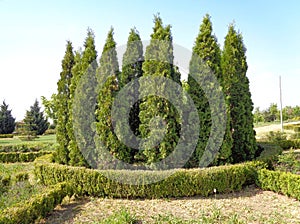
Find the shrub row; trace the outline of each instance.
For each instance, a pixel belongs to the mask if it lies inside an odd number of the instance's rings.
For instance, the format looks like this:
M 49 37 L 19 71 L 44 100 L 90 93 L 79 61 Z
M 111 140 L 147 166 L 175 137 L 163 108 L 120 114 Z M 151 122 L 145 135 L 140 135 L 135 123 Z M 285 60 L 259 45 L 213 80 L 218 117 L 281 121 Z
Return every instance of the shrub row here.
M 297 199 L 300 200 L 300 175 L 298 175 L 286 172 L 277 171 L 273 171 L 265 169 L 262 169 L 258 171 L 257 185 L 263 189 L 264 190 L 269 190 L 289 196 Z
M 10 207 L 0 212 L 0 224 L 25 224 L 34 223 L 35 220 L 40 217 L 45 217 L 46 214 L 54 209 L 57 205 L 61 203 L 63 198 L 71 193 L 69 191 L 70 189 L 66 183 L 59 183 L 59 184 L 52 186 L 48 189 L 44 191 L 40 194 L 34 196 L 30 199 L 26 201 L 21 202 L 12 207 Z
M 35 152 L 43 150 L 49 151 L 47 150 L 52 150 L 53 144 L 54 143 L 23 143 L 19 144 L 10 144 L 0 145 L 0 152 Z
M 50 151 L 40 151 L 38 152 L 0 152 L 0 162 L 3 163 L 8 163 L 25 162 L 32 162 L 38 157 L 43 155 L 53 153 Z
M 12 134 L 0 134 L 0 138 L 12 138 L 15 136 Z
M 165 179 L 161 178 L 171 171 L 140 171 L 118 170 L 95 170 L 78 167 L 73 167 L 51 163 L 41 163 L 37 162 L 35 165 L 35 173 L 37 178 L 43 183 L 47 185 L 55 184 L 61 182 L 68 182 L 73 188 L 73 192 L 78 195 L 85 195 L 102 197 L 125 198 L 153 198 L 172 197 L 193 196 L 197 195 L 206 196 L 213 193 L 215 188 L 218 193 L 222 193 L 240 190 L 242 186 L 251 184 L 255 182 L 257 174 L 257 169 L 265 165 L 261 162 L 251 162 L 240 164 L 227 166 L 213 167 L 204 169 L 176 170 L 175 173 Z M 162 181 L 151 184 L 143 184 L 137 185 L 123 184 L 112 180 L 111 176 L 115 178 L 121 177 L 127 180 L 136 181 L 132 183 L 145 183 L 150 180 L 163 179 Z

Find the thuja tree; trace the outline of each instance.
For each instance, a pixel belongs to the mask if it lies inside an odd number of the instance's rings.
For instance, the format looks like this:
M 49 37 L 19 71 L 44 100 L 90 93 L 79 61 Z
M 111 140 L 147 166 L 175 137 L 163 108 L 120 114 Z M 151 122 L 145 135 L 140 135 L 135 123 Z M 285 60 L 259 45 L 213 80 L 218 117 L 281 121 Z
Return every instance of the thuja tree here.
M 151 141 L 147 141 L 142 143 L 141 147 L 143 151 L 145 161 L 149 164 L 155 163 L 165 158 L 173 151 L 177 144 L 179 138 L 180 122 L 180 117 L 174 106 L 168 100 L 158 96 L 153 95 L 145 98 L 140 105 L 140 111 L 139 115 L 141 124 L 139 129 L 142 139 L 151 136 Z M 166 77 L 176 82 L 180 82 L 180 76 L 178 72 L 175 72 L 173 65 L 173 47 L 172 42 L 171 25 L 163 26 L 162 20 L 159 16 L 155 16 L 154 21 L 153 33 L 151 34 L 151 38 L 149 46 L 147 46 L 145 54 L 145 60 L 142 67 L 143 71 L 143 77 L 148 77 L 152 78 L 157 77 Z M 162 88 L 159 92 L 165 92 L 169 91 L 167 86 L 161 85 L 157 83 L 150 82 L 140 87 L 140 91 L 144 91 L 144 93 L 148 93 L 153 88 Z M 155 119 L 159 117 L 162 119 Z M 163 139 L 160 138 L 164 135 Z
M 97 135 L 95 139 L 98 151 L 98 161 L 102 160 L 105 164 L 101 164 L 102 168 L 110 168 L 113 164 L 114 159 L 118 159 L 126 162 L 130 162 L 131 156 L 126 146 L 121 143 L 118 139 L 114 131 L 111 114 L 112 107 L 113 101 L 119 89 L 118 83 L 120 79 L 120 74 L 118 60 L 117 61 L 116 43 L 113 37 L 113 28 L 108 32 L 107 37 L 100 60 L 100 64 L 97 70 L 97 79 L 100 84 L 97 102 L 96 119 L 97 119 L 96 124 Z M 108 150 L 111 156 L 112 157 L 106 157 L 105 154 Z
M 142 69 L 143 59 L 144 61 L 143 54 L 143 46 L 138 31 L 135 29 L 131 29 L 128 38 L 126 50 L 123 56 L 122 63 L 122 70 L 120 80 L 120 89 L 126 86 L 126 84 L 129 84 L 128 89 L 129 87 L 129 93 L 121 97 L 127 98 L 121 101 L 123 102 L 127 102 L 130 100 L 134 101 L 134 99 L 139 99 L 139 85 L 137 79 L 141 77 L 143 73 Z M 139 136 L 139 126 L 140 122 L 139 117 L 139 105 L 140 101 L 138 100 L 132 105 L 124 105 L 131 108 L 128 119 L 124 119 L 124 123 L 125 122 L 129 121 L 129 125 L 131 130 L 135 136 Z M 129 148 L 128 149 L 131 155 L 131 161 L 133 162 L 135 158 L 134 158 L 138 151 L 136 148 Z M 126 125 L 121 122 L 117 125 L 121 126 L 120 129 Z M 123 132 L 124 138 L 129 137 L 129 135 L 125 136 Z M 127 139 L 127 141 L 131 141 L 131 139 Z
M 0 134 L 10 134 L 14 131 L 15 127 L 15 117 L 14 119 L 11 113 L 11 110 L 8 109 L 8 105 L 7 105 L 4 100 L 2 104 L 0 107 Z
M 190 69 L 188 77 L 188 83 L 189 87 L 188 92 L 193 100 L 198 112 L 200 125 L 199 136 L 197 146 L 192 156 L 187 165 L 188 167 L 198 166 L 203 153 L 207 149 L 208 140 L 210 136 L 212 120 L 210 103 L 217 103 L 217 101 L 213 99 L 209 100 L 203 88 L 204 84 L 208 88 L 219 88 L 218 84 L 221 84 L 221 70 L 220 66 L 221 58 L 221 51 L 215 37 L 212 32 L 212 24 L 209 15 L 206 15 L 203 19 L 199 32 L 194 44 L 192 57 L 190 63 Z M 224 163 L 230 161 L 232 143 L 232 139 L 230 134 L 229 123 L 227 123 L 226 134 L 222 146 L 217 155 L 213 152 L 211 156 L 215 157 L 214 163 Z M 219 83 L 213 83 L 210 77 L 212 75 L 216 76 Z M 201 85 L 192 77 L 197 75 L 201 81 Z M 204 69 L 208 66 L 209 70 Z M 222 118 L 218 115 L 218 119 Z
M 233 162 L 239 162 L 250 159 L 253 159 L 257 148 L 256 144 L 254 127 L 253 126 L 253 116 L 252 112 L 253 108 L 253 103 L 251 99 L 251 94 L 249 88 L 249 81 L 246 75 L 247 70 L 246 51 L 245 44 L 244 46 L 242 35 L 236 31 L 233 25 L 230 25 L 225 40 L 221 64 L 223 76 L 223 82 L 224 92 L 227 97 L 227 104 L 230 115 L 230 128 L 232 133 L 233 141 L 232 154 Z
M 30 108 L 30 109 L 26 111 L 26 114 L 24 120 L 23 120 L 25 125 L 28 129 L 29 132 L 35 135 L 42 135 L 47 129 L 49 125 L 49 124 L 42 111 L 37 100 L 36 99 L 34 103 Z
M 95 37 L 93 31 L 90 29 L 88 29 L 86 38 L 84 44 L 84 50 L 82 54 L 80 51 L 76 52 L 75 59 L 75 64 L 73 67 L 72 72 L 73 76 L 71 81 L 70 90 L 69 108 L 68 113 L 69 111 L 67 130 L 68 128 L 68 133 L 70 140 L 68 147 L 70 154 L 70 165 L 79 166 L 89 166 L 85 159 L 77 143 L 76 138 L 74 131 L 73 111 L 74 97 L 79 82 L 82 76 L 89 72 L 95 73 L 97 66 L 96 60 L 97 58 L 97 53 L 95 45 Z M 85 156 L 87 156 L 89 151 L 88 144 L 81 146 L 81 147 L 85 148 Z M 87 134 L 86 139 L 91 137 L 91 133 Z
M 62 61 L 62 71 L 60 74 L 60 78 L 57 84 L 57 102 L 56 100 L 57 116 L 56 138 L 58 144 L 55 159 L 56 161 L 63 164 L 68 164 L 69 160 L 69 152 L 68 147 L 70 140 L 67 129 L 69 112 L 69 107 L 68 105 L 70 97 L 70 87 L 72 76 L 72 69 L 75 63 L 73 49 L 71 41 L 67 41 L 66 49 L 64 57 Z

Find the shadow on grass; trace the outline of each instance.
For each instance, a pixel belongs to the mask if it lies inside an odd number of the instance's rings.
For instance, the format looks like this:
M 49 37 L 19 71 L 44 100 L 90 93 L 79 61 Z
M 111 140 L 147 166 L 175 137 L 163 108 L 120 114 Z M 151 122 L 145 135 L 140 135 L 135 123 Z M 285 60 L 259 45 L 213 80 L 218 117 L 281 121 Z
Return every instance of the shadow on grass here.
M 55 224 L 72 223 L 72 221 L 82 209 L 82 206 L 89 202 L 91 200 L 88 198 L 79 198 L 81 199 L 71 200 L 68 204 L 68 200 L 66 200 L 66 204 L 63 204 L 58 206 L 43 219 L 35 223 L 39 224 Z

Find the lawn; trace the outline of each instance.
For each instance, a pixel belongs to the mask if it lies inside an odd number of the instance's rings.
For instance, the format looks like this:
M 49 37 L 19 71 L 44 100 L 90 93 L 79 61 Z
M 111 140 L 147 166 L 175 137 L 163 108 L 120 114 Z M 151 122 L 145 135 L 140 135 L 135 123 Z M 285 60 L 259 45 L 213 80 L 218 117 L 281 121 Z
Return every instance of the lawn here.
M 1 139 L 0 137 L 0 145 L 7 144 L 17 144 L 31 142 L 36 142 L 51 143 L 55 143 L 56 141 L 56 135 L 44 135 L 40 136 L 37 136 L 39 137 L 31 141 L 24 141 L 20 140 L 16 135 L 14 138 L 7 138 Z

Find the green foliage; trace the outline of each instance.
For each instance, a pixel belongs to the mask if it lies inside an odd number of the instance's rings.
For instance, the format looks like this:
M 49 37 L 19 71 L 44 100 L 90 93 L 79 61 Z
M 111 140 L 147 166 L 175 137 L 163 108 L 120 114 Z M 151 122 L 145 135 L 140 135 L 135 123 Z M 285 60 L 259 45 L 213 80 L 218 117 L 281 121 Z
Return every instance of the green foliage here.
M 281 193 L 290 197 L 297 198 L 295 199 L 300 200 L 300 176 L 295 174 L 278 171 L 273 171 L 265 169 L 258 170 L 258 174 L 257 185 L 260 187 L 264 190 L 270 190 L 274 191 L 278 193 Z
M 10 144 L 0 145 L 0 152 L 37 152 L 42 150 L 47 151 L 52 150 L 53 144 L 54 143 L 31 142 L 33 143 Z
M 12 117 L 11 110 L 8 109 L 8 105 L 7 105 L 4 100 L 2 104 L 0 107 L 0 134 L 10 134 L 14 131 L 15 127 L 15 118 Z
M 20 202 L 12 206 L 0 211 L 0 223 L 11 224 L 27 224 L 33 223 L 36 219 L 41 217 L 45 217 L 47 213 L 53 210 L 57 205 L 61 203 L 63 198 L 68 195 L 68 190 L 69 188 L 67 184 L 63 183 L 59 183 L 59 184 L 52 186 L 49 188 L 42 191 L 42 193 L 32 195 L 29 199 Z
M 35 163 L 35 175 L 43 184 L 50 185 L 65 181 L 69 183 L 74 193 L 80 195 L 87 195 L 101 197 L 132 198 L 153 198 L 193 196 L 197 195 L 206 196 L 213 193 L 215 188 L 219 193 L 229 192 L 239 190 L 244 186 L 255 183 L 257 170 L 264 166 L 262 162 L 251 162 L 228 166 L 213 167 L 205 169 L 177 170 L 174 174 L 159 182 L 146 185 L 145 184 L 135 185 L 122 184 L 114 181 L 106 176 L 120 176 L 128 180 L 137 181 L 142 183 L 148 180 L 155 180 L 161 176 L 165 176 L 168 171 L 144 171 L 114 170 L 95 170 L 77 167 L 72 167 L 64 165 L 55 164 L 45 163 Z
M 0 162 L 3 163 L 8 163 L 25 162 L 32 162 L 38 157 L 43 155 L 53 153 L 50 151 L 39 151 L 37 152 L 0 152 Z
M 14 134 L 0 134 L 0 138 L 13 138 L 14 136 Z
M 300 156 L 295 152 L 296 151 L 291 149 L 290 151 L 278 156 L 278 162 L 276 168 L 276 170 L 284 171 L 285 172 L 289 172 L 297 174 L 300 174 Z
M 112 215 L 105 219 L 100 222 L 99 224 L 133 224 L 138 223 L 134 215 L 130 214 L 131 213 L 127 210 L 123 208 L 123 209 L 119 211 L 112 214 Z
M 60 163 L 65 164 L 69 163 L 69 152 L 68 147 L 70 140 L 67 128 L 69 112 L 68 109 L 68 105 L 70 97 L 70 88 L 72 76 L 72 69 L 75 63 L 74 58 L 72 43 L 69 41 L 67 41 L 66 52 L 65 50 L 65 55 L 62 61 L 62 71 L 60 74 L 60 79 L 57 84 L 57 94 L 56 98 L 57 118 L 56 137 L 58 145 L 57 150 L 56 156 L 55 160 Z
M 225 95 L 230 116 L 230 127 L 232 134 L 233 141 L 232 154 L 233 162 L 239 162 L 253 159 L 255 155 L 257 148 L 255 137 L 255 133 L 253 125 L 253 104 L 249 87 L 249 81 L 246 75 L 247 69 L 248 68 L 246 60 L 246 48 L 244 45 L 242 35 L 236 31 L 233 25 L 230 25 L 226 36 L 221 60 L 222 76 L 223 90 Z
M 120 89 L 129 84 L 130 88 L 129 93 L 121 96 L 125 99 L 120 101 L 125 103 L 134 99 L 138 99 L 139 95 L 139 86 L 138 82 L 132 82 L 136 80 L 141 77 L 143 73 L 142 69 L 142 65 L 144 60 L 143 53 L 143 46 L 139 35 L 137 29 L 131 29 L 129 35 L 127 43 L 127 47 L 122 60 L 122 70 L 119 85 Z M 139 114 L 139 110 L 140 100 L 133 105 L 123 105 L 126 109 L 127 107 L 131 108 L 128 119 L 124 119 L 125 123 L 119 122 L 116 126 L 116 131 L 120 130 L 122 136 L 128 136 L 128 133 L 124 130 L 124 126 L 126 126 L 129 120 L 129 125 L 131 130 L 135 136 L 139 136 L 139 127 L 140 123 Z M 128 149 L 126 150 L 130 151 L 131 156 L 130 161 L 132 162 L 137 159 L 135 156 L 139 151 L 133 148 Z M 120 107 L 119 110 L 123 110 Z
M 54 127 L 56 126 L 57 122 L 57 104 L 56 99 L 57 101 L 57 96 L 56 94 L 52 94 L 50 99 L 49 100 L 45 97 L 43 96 L 41 97 L 42 103 L 45 109 L 46 118 L 49 119 L 51 119 L 53 121 Z
M 95 77 L 95 73 L 97 65 L 96 61 L 97 57 L 97 53 L 95 45 L 95 36 L 92 30 L 88 28 L 87 32 L 87 36 L 84 43 L 84 48 L 85 48 L 83 52 L 77 51 L 75 55 L 75 64 L 72 69 L 73 76 L 71 80 L 70 91 L 70 97 L 68 107 L 68 122 L 67 127 L 70 140 L 68 147 L 70 160 L 69 163 L 70 165 L 79 166 L 88 166 L 88 165 L 78 146 L 74 129 L 74 117 L 73 111 L 74 99 L 78 85 L 82 76 L 86 74 L 87 72 L 92 73 Z M 91 133 L 87 132 L 87 136 L 91 139 Z M 89 151 L 86 144 L 83 148 L 85 148 L 85 151 Z
M 41 109 L 37 100 L 36 99 L 34 103 L 30 108 L 30 110 L 26 111 L 26 114 L 24 120 L 24 124 L 28 132 L 32 134 L 30 135 L 42 135 L 48 128 L 49 124 L 46 118 L 44 118 L 43 112 L 40 111 L 40 108 Z
M 210 105 L 204 90 L 195 80 L 191 75 L 192 74 L 201 77 L 202 82 L 202 86 L 211 86 L 211 88 L 216 88 L 216 84 L 207 78 L 210 74 L 215 75 L 220 83 L 222 82 L 220 63 L 221 59 L 221 51 L 216 38 L 212 33 L 212 25 L 208 13 L 203 19 L 198 36 L 197 37 L 193 49 L 193 54 L 190 63 L 190 69 L 188 79 L 188 83 L 189 87 L 188 92 L 192 99 L 198 111 L 200 126 L 198 143 L 195 151 L 187 166 L 199 166 L 200 160 L 207 146 L 208 140 L 210 136 L 212 122 Z M 215 160 L 214 164 L 224 164 L 230 161 L 232 142 L 232 140 L 228 121 L 224 140 L 220 152 Z M 205 73 L 206 69 L 207 65 L 212 72 Z M 211 101 L 215 103 L 217 101 Z
M 11 176 L 9 175 L 0 173 L 0 195 L 1 195 L 8 190 L 9 187 L 11 182 Z
M 289 149 L 293 147 L 297 141 L 288 140 L 287 137 L 286 133 L 278 131 L 276 132 L 270 131 L 266 137 L 269 142 L 274 143 L 280 146 L 283 150 Z
M 175 107 L 166 99 L 152 95 L 143 100 L 140 104 L 140 111 L 139 115 L 140 121 L 140 126 L 139 130 L 142 138 L 147 138 L 151 134 L 151 140 L 147 141 L 140 146 L 143 150 L 143 155 L 145 160 L 148 164 L 152 164 L 166 158 L 174 149 L 179 139 L 180 121 L 179 115 Z M 173 47 L 171 29 L 170 24 L 164 27 L 161 19 L 159 16 L 155 16 L 154 21 L 153 33 L 151 34 L 151 38 L 149 46 L 147 46 L 145 54 L 145 60 L 142 66 L 143 72 L 143 77 L 166 77 L 180 84 L 180 73 L 176 72 L 173 63 Z M 151 92 L 151 88 L 153 88 L 149 82 L 146 85 L 140 86 L 140 91 L 146 93 Z M 161 88 L 157 91 L 164 93 L 168 93 L 168 90 L 165 85 L 159 85 L 156 82 L 156 88 Z M 152 122 L 156 116 L 163 119 Z M 165 129 L 158 128 L 165 124 Z M 161 140 L 161 136 L 165 137 Z M 171 97 L 178 97 L 178 95 L 174 96 Z
M 260 151 L 261 151 L 259 155 L 256 158 L 256 160 L 265 162 L 268 166 L 268 168 L 273 169 L 278 160 L 278 156 L 282 153 L 283 150 L 282 149 L 279 145 L 273 143 L 265 142 L 259 142 L 258 144 L 258 148 L 257 152 Z
M 114 131 L 111 116 L 111 112 L 114 99 L 119 89 L 118 81 L 120 80 L 120 75 L 116 49 L 115 50 L 116 44 L 113 38 L 113 30 L 112 28 L 108 33 L 107 37 L 100 60 L 100 65 L 97 71 L 97 75 L 98 83 L 104 83 L 99 91 L 98 95 L 96 115 L 96 125 L 97 137 L 95 138 L 98 151 L 99 149 L 99 156 L 97 159 L 103 159 L 104 163 L 107 163 L 98 165 L 104 165 L 107 169 L 107 166 L 113 165 L 112 160 L 105 156 L 105 152 L 107 149 L 114 158 L 122 160 L 128 162 L 131 160 L 131 155 L 129 150 L 127 150 L 127 147 L 119 141 Z M 100 140 L 103 144 L 98 144 Z

